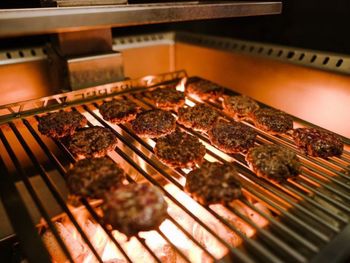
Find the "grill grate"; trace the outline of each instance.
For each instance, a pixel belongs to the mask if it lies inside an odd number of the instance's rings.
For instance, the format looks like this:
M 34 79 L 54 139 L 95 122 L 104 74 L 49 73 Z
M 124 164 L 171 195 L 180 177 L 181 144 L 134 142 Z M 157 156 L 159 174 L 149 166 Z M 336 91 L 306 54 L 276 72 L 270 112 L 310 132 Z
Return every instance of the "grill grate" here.
M 244 213 L 233 204 L 225 207 L 226 214 L 232 214 L 255 231 L 255 236 L 249 237 L 218 210 L 216 206 L 207 206 L 195 205 L 206 215 L 204 218 L 180 197 L 183 193 L 184 180 L 188 169 L 170 169 L 157 160 L 153 154 L 154 140 L 142 139 L 134 134 L 128 125 L 115 125 L 104 121 L 97 111 L 104 97 L 123 96 L 135 102 L 145 109 L 154 108 L 141 89 L 131 89 L 137 82 L 130 81 L 119 84 L 105 92 L 103 87 L 98 88 L 99 92 L 85 92 L 83 98 L 71 101 L 54 98 L 59 105 L 49 106 L 48 100 L 41 99 L 44 103 L 38 108 L 24 110 L 26 104 L 22 103 L 17 112 L 23 115 L 13 114 L 4 118 L 0 127 L 1 150 L 0 163 L 6 177 L 10 177 L 11 164 L 5 161 L 10 159 L 15 168 L 14 172 L 24 184 L 46 225 L 52 232 L 69 261 L 74 260 L 45 205 L 32 183 L 29 172 L 19 159 L 19 154 L 23 151 L 31 166 L 40 177 L 65 216 L 70 220 L 98 262 L 103 262 L 102 256 L 79 222 L 73 208 L 68 205 L 62 190 L 49 172 L 54 171 L 59 173 L 64 180 L 68 167 L 76 161 L 62 142 L 42 137 L 37 130 L 37 114 L 54 109 L 68 107 L 85 115 L 89 121 L 88 126 L 98 125 L 112 128 L 120 143 L 110 157 L 122 164 L 128 173 L 127 180 L 131 182 L 146 181 L 159 187 L 163 192 L 169 204 L 197 224 L 203 231 L 227 250 L 225 257 L 218 257 L 210 246 L 206 246 L 174 213 L 170 213 L 167 219 L 170 225 L 185 237 L 193 246 L 210 260 L 226 262 L 236 259 L 243 262 L 279 262 L 283 261 L 296 262 L 308 262 L 314 259 L 326 260 L 340 236 L 344 238 L 344 231 L 348 231 L 350 211 L 350 177 L 349 173 L 350 152 L 346 149 L 341 157 L 333 157 L 327 160 L 305 156 L 299 152 L 288 135 L 273 136 L 257 129 L 249 123 L 244 123 L 258 131 L 257 144 L 274 143 L 284 146 L 297 153 L 302 163 L 302 172 L 297 178 L 278 184 L 263 178 L 256 177 L 249 169 L 242 154 L 224 154 L 211 145 L 206 135 L 178 125 L 181 129 L 198 137 L 207 147 L 206 159 L 219 161 L 234 166 L 239 173 L 244 195 L 234 203 L 257 214 L 268 222 L 267 227 L 262 227 L 248 215 Z M 100 203 L 90 203 L 83 198 L 80 203 L 89 213 L 91 217 L 103 230 L 117 248 L 125 262 L 135 261 L 132 252 L 128 251 L 124 244 L 117 240 L 108 227 L 104 225 L 96 211 Z M 154 231 L 182 260 L 190 262 L 194 260 L 169 234 L 164 227 Z M 207 216 L 213 218 L 219 227 L 233 233 L 244 241 L 237 248 L 230 243 L 206 220 Z M 177 81 L 184 73 L 170 73 L 164 75 L 139 81 L 144 86 L 153 86 L 171 81 Z M 164 261 L 140 233 L 135 238 L 146 254 L 156 262 Z M 219 102 L 201 102 L 187 96 L 186 103 L 189 107 L 200 102 L 218 110 L 224 118 L 232 120 L 223 113 Z M 25 254 L 35 253 L 44 247 L 34 237 L 22 240 L 23 245 L 34 247 Z M 343 257 L 349 242 L 345 241 L 335 247 Z M 315 126 L 295 118 L 295 126 Z M 17 234 L 28 236 L 27 229 L 16 229 Z M 6 207 L 9 215 L 18 215 L 14 208 Z M 6 107 L 14 114 L 17 105 L 11 105 Z M 254 202 L 258 202 L 264 205 L 266 209 L 256 206 Z M 35 261 L 35 257 L 27 255 L 30 260 Z M 235 93 L 226 89 L 227 94 Z M 44 154 L 44 162 L 39 152 Z M 344 142 L 349 143 L 348 139 L 344 138 Z M 10 197 L 2 196 L 3 200 Z M 126 88 L 126 92 L 120 92 Z

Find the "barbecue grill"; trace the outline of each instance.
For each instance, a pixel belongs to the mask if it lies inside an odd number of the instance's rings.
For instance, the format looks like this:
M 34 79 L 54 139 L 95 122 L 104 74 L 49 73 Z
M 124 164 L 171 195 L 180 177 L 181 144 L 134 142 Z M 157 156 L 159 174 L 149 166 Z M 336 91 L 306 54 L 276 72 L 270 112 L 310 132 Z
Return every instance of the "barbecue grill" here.
M 276 143 L 297 152 L 302 162 L 302 173 L 295 179 L 279 184 L 257 177 L 249 169 L 242 154 L 226 154 L 211 146 L 206 135 L 180 126 L 181 129 L 198 137 L 207 147 L 206 160 L 228 163 L 238 169 L 245 196 L 234 202 L 255 213 L 267 221 L 267 225 L 261 226 L 234 204 L 226 207 L 225 214 L 233 213 L 254 231 L 254 236 L 248 236 L 219 210 L 212 206 L 200 206 L 189 201 L 184 197 L 183 188 L 187 169 L 169 169 L 154 157 L 153 152 L 154 140 L 142 139 L 135 135 L 128 125 L 114 125 L 104 121 L 98 112 L 98 107 L 104 99 L 123 96 L 134 101 L 145 109 L 155 108 L 144 93 L 145 90 L 164 84 L 177 83 L 187 76 L 185 70 L 162 75 L 150 76 L 135 80 L 129 80 L 95 88 L 70 92 L 2 107 L 11 112 L 2 122 L 0 135 L 1 143 L 1 165 L 3 172 L 1 190 L 5 207 L 20 241 L 31 247 L 27 255 L 29 259 L 39 260 L 48 260 L 48 255 L 35 232 L 39 231 L 20 199 L 20 195 L 9 180 L 12 169 L 31 197 L 42 221 L 39 226 L 51 231 L 68 259 L 75 260 L 64 242 L 56 224 L 64 217 L 71 221 L 97 262 L 104 262 L 100 250 L 85 231 L 77 217 L 77 210 L 84 208 L 89 212 L 89 218 L 98 224 L 120 252 L 120 260 L 133 261 L 134 254 L 127 250 L 125 242 L 121 243 L 102 222 L 97 212 L 99 202 L 90 204 L 87 200 L 81 200 L 81 205 L 74 207 L 67 205 L 67 191 L 62 180 L 66 175 L 67 167 L 76 161 L 62 142 L 55 140 L 51 142 L 38 133 L 36 120 L 39 114 L 58 109 L 70 109 L 79 111 L 87 117 L 90 126 L 96 125 L 112 128 L 119 140 L 119 145 L 110 156 L 124 167 L 128 174 L 128 182 L 148 182 L 159 187 L 171 205 L 190 218 L 213 238 L 223 245 L 225 253 L 218 258 L 213 247 L 208 247 L 196 238 L 184 223 L 178 214 L 170 212 L 168 222 L 184 239 L 188 239 L 189 248 L 181 246 L 163 226 L 155 231 L 174 251 L 178 257 L 191 262 L 190 250 L 203 253 L 208 260 L 229 261 L 236 259 L 244 262 L 261 261 L 271 262 L 288 261 L 292 262 L 321 261 L 328 257 L 335 246 L 340 253 L 348 234 L 349 208 L 347 204 L 349 200 L 348 191 L 349 185 L 348 164 L 350 160 L 350 153 L 347 149 L 341 157 L 333 157 L 327 160 L 305 156 L 295 146 L 288 135 L 273 136 L 257 129 L 249 123 L 244 123 L 255 128 L 259 134 L 257 144 Z M 23 152 L 45 188 L 50 192 L 50 206 L 58 206 L 62 213 L 53 221 L 47 203 L 34 188 L 36 183 L 19 159 Z M 217 225 L 241 238 L 243 242 L 236 247 L 226 241 L 208 221 L 207 217 L 213 217 Z M 147 243 L 148 239 L 139 234 L 136 238 L 144 252 L 156 261 L 161 260 Z M 188 96 L 185 104 L 192 106 L 198 103 L 205 103 L 218 110 L 225 119 L 232 120 L 222 112 L 220 103 L 210 101 L 200 102 Z M 295 118 L 296 126 L 315 126 Z M 266 210 L 253 205 L 257 202 L 261 203 Z M 15 202 L 8 199 L 8 195 L 13 196 Z M 227 89 L 225 94 L 235 94 Z M 62 178 L 53 174 L 58 173 Z
M 280 2 L 237 2 L 227 1 L 222 3 L 198 2 L 123 5 L 124 1 L 104 1 L 115 6 L 91 6 L 83 1 L 42 1 L 42 5 L 59 7 L 15 10 L 0 10 L 0 37 L 49 33 L 58 34 L 48 45 L 0 51 L 0 79 L 4 91 L 0 99 L 0 229 L 0 250 L 5 261 L 22 262 L 293 262 L 346 262 L 350 257 L 349 243 L 350 239 L 350 131 L 348 126 L 349 116 L 343 116 L 348 104 L 349 56 L 236 39 L 173 31 L 112 37 L 110 27 L 141 24 L 280 13 Z M 342 156 L 324 159 L 307 156 L 298 149 L 289 134 L 272 135 L 258 129 L 248 121 L 242 122 L 258 132 L 256 144 L 276 144 L 289 149 L 297 154 L 302 164 L 301 175 L 280 183 L 256 176 L 249 168 L 244 154 L 226 154 L 212 145 L 205 133 L 197 132 L 177 124 L 178 128 L 197 137 L 206 147 L 205 160 L 228 164 L 238 170 L 243 196 L 228 205 L 200 205 L 183 191 L 189 169 L 173 169 L 160 162 L 154 154 L 155 139 L 140 138 L 132 130 L 130 124 L 116 125 L 104 120 L 99 112 L 99 106 L 105 101 L 114 98 L 128 98 L 144 109 L 156 108 L 146 93 L 155 88 L 175 84 L 178 90 L 183 90 L 186 81 L 193 76 L 205 78 L 225 87 L 225 95 L 245 94 L 257 100 L 261 106 L 278 108 L 293 115 L 294 127 L 320 127 L 338 133 L 345 145 Z M 126 171 L 128 183 L 145 183 L 157 186 L 162 191 L 169 206 L 167 219 L 156 229 L 139 234 L 129 239 L 103 222 L 100 208 L 103 200 L 78 199 L 69 195 L 65 181 L 68 169 L 77 161 L 62 140 L 51 139 L 38 132 L 38 116 L 60 109 L 78 111 L 88 119 L 88 126 L 100 126 L 111 128 L 118 139 L 118 146 L 108 155 Z M 221 108 L 222 98 L 205 101 L 186 95 L 186 108 L 202 103 L 217 110 L 222 118 L 233 121 Z M 312 100 L 308 97 L 316 94 L 319 100 Z

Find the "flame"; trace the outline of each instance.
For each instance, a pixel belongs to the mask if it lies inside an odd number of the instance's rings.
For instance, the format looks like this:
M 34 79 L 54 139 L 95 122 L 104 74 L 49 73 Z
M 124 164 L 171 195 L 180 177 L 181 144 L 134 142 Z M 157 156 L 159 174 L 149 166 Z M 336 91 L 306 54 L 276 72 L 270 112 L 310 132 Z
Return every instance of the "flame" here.
M 182 78 L 176 86 L 176 90 L 183 92 L 185 91 L 185 86 L 188 79 L 186 78 L 188 77 L 183 77 L 185 78 Z

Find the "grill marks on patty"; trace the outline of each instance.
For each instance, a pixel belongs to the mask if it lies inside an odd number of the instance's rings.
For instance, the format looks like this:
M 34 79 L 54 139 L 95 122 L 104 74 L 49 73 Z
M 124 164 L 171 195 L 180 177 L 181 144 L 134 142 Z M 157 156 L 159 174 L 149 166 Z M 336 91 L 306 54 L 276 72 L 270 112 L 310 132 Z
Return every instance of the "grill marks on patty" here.
M 110 151 L 114 150 L 117 144 L 117 138 L 111 129 L 97 126 L 93 127 L 84 128 L 76 132 L 70 139 L 68 143 L 68 149 L 79 159 L 93 157 L 101 157 L 106 155 Z
M 112 189 L 115 189 L 121 186 L 125 177 L 124 171 L 114 161 L 107 157 L 102 157 L 100 158 L 90 158 L 81 160 L 76 163 L 73 168 L 70 169 L 68 173 L 67 182 L 68 187 L 71 193 L 78 196 L 92 198 L 102 198 L 106 192 Z
M 254 146 L 255 141 L 257 134 L 253 129 L 243 124 L 236 122 L 228 122 L 220 118 L 208 132 L 209 138 L 212 144 L 221 150 L 226 153 L 236 153 L 240 152 L 245 153 L 250 148 Z
M 167 208 L 168 206 L 161 192 L 158 188 L 144 184 L 129 184 L 108 192 L 105 196 L 104 204 L 101 206 L 104 214 L 103 217 L 105 223 L 109 224 L 114 228 L 128 236 L 136 235 L 140 231 L 147 231 L 155 229 L 164 221 L 167 216 Z
M 212 108 L 203 104 L 198 104 L 193 107 L 181 108 L 180 108 L 178 112 L 178 123 L 184 125 L 185 127 L 195 129 L 193 130 L 205 132 L 209 130 L 213 125 L 218 118 L 219 116 L 218 112 Z
M 87 123 L 86 118 L 77 111 L 65 111 L 61 110 L 61 111 L 49 113 L 40 117 L 38 121 L 38 130 L 44 135 L 49 136 L 53 138 L 60 138 L 72 135 L 76 130 L 76 129 L 84 127 Z
M 155 138 L 161 137 L 173 132 L 176 127 L 176 120 L 174 116 L 169 112 L 162 110 L 148 110 L 150 111 L 143 112 L 137 115 L 137 117 L 132 123 L 132 127 L 136 134 L 142 137 Z
M 195 166 L 196 164 L 200 164 L 203 160 L 204 156 L 206 152 L 205 146 L 200 142 L 198 138 L 191 135 L 187 133 L 176 130 L 176 131 L 168 135 L 157 140 L 154 150 L 156 156 L 164 163 L 172 167 L 186 168 L 190 168 Z
M 186 176 L 186 180 L 185 191 L 189 193 L 196 200 L 200 203 L 204 205 L 214 204 L 219 203 L 224 204 L 228 203 L 241 196 L 241 189 L 240 184 L 237 179 L 238 175 L 236 171 L 231 165 L 225 164 L 204 162 L 199 169 L 194 169 Z
M 100 113 L 103 117 L 106 120 L 116 124 L 123 124 L 131 121 L 135 119 L 137 114 L 141 110 L 139 106 L 135 103 L 133 101 L 122 99 L 113 99 L 113 100 L 106 102 L 103 103 L 99 108 Z
M 297 176 L 300 172 L 300 162 L 296 154 L 292 151 L 288 149 L 275 145 L 267 144 L 269 145 L 261 145 L 250 149 L 246 157 L 246 160 L 250 167 L 259 177 L 263 177 L 274 180 L 280 182 L 291 177 Z
M 342 154 L 344 145 L 340 138 L 333 133 L 314 128 L 298 128 L 293 131 L 292 136 L 296 144 L 300 149 L 304 151 L 305 154 L 316 157 L 327 158 L 333 156 L 339 156 Z

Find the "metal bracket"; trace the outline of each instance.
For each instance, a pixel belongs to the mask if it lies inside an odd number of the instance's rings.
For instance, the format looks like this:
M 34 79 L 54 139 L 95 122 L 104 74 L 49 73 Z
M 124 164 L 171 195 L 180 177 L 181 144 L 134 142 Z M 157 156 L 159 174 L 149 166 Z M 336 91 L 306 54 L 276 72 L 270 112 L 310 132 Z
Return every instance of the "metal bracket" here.
M 157 84 L 187 77 L 187 73 L 184 70 L 156 75 L 147 76 L 133 80 L 126 80 L 103 85 L 54 95 L 37 99 L 4 105 L 0 107 L 0 125 L 11 120 L 20 118 L 34 114 L 45 112 L 68 106 L 78 105 L 90 101 L 95 101 L 121 93 L 125 91 L 136 90 L 151 87 Z
M 51 62 L 51 75 L 54 83 L 58 83 L 62 90 L 74 90 L 119 81 L 124 79 L 123 61 L 121 53 L 113 51 L 111 29 L 103 29 L 74 32 L 58 33 L 52 40 L 52 44 L 48 50 L 48 55 Z

